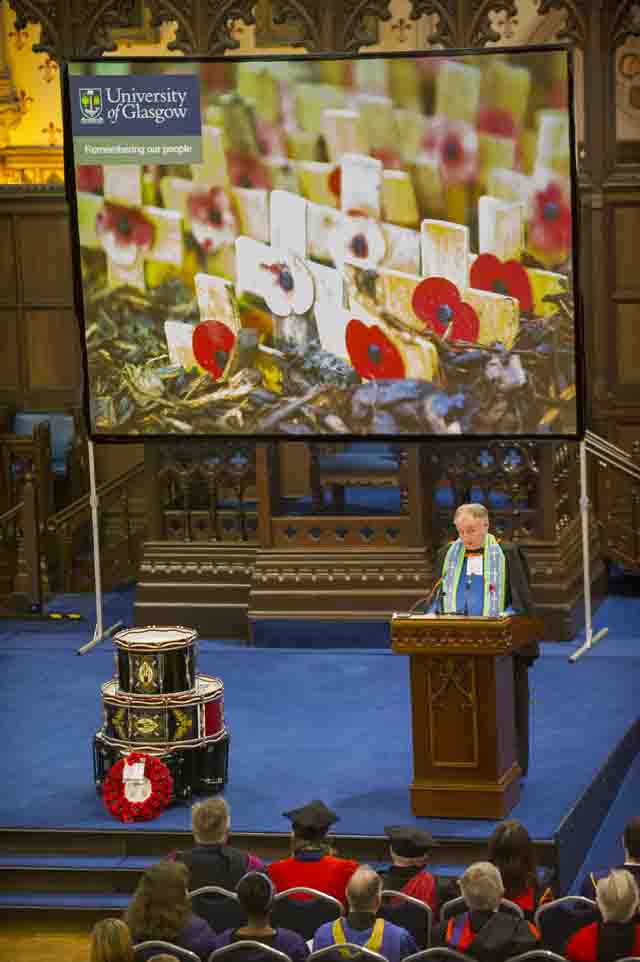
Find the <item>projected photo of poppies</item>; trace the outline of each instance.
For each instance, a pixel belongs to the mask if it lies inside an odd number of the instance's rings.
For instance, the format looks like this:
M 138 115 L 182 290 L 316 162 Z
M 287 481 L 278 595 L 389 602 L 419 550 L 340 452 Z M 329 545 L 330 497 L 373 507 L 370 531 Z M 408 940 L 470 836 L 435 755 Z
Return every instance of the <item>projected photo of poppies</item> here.
M 577 431 L 569 65 L 567 52 L 555 49 L 449 57 L 425 55 L 328 60 L 115 62 L 120 74 L 152 76 L 190 73 L 199 77 L 202 118 L 201 163 L 182 163 L 179 153 L 154 163 L 74 164 L 91 425 L 94 436 L 285 436 L 574 435 Z M 90 94 L 96 64 L 73 64 Z

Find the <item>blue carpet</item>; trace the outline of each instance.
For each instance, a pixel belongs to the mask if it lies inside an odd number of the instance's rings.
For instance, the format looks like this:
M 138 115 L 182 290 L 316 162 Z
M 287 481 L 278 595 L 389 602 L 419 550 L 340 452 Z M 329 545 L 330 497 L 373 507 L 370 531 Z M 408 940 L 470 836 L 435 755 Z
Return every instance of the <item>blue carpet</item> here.
M 412 778 L 408 660 L 385 651 L 246 649 L 219 642 L 202 644 L 200 669 L 224 678 L 227 723 L 232 734 L 229 798 L 235 831 L 285 832 L 289 827 L 281 812 L 312 797 L 322 797 L 339 812 L 341 833 L 382 835 L 384 824 L 416 820 L 410 814 L 407 787 Z M 96 796 L 92 782 L 91 739 L 100 722 L 99 685 L 113 673 L 113 652 L 109 642 L 82 658 L 75 656 L 79 632 L 76 624 L 68 633 L 56 631 L 57 649 L 40 646 L 33 638 L 43 633 L 26 630 L 10 649 L 5 637 L 0 655 L 2 699 L 1 732 L 9 776 L 0 803 L 0 826 L 164 831 L 188 829 L 189 806 L 173 806 L 151 825 L 125 827 L 113 821 Z M 524 821 L 535 838 L 551 838 L 587 789 L 615 746 L 633 728 L 628 751 L 637 750 L 636 709 L 640 661 L 629 657 L 586 658 L 573 665 L 558 657 L 542 657 L 532 671 L 533 705 L 532 764 L 520 803 L 513 814 Z M 487 837 L 494 827 L 492 822 L 419 819 L 441 835 Z
M 582 878 L 592 871 L 604 870 L 613 866 L 621 865 L 624 860 L 622 837 L 625 826 L 629 819 L 638 815 L 640 794 L 640 754 L 633 762 L 604 821 L 596 835 L 577 876 L 570 894 L 579 894 L 579 888 Z

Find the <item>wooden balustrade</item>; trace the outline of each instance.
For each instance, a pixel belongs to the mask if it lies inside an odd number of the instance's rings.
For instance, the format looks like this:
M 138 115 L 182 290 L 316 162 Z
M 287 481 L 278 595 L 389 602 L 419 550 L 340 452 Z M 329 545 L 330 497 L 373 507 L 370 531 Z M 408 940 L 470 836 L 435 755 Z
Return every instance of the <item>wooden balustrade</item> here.
M 138 463 L 118 476 L 98 486 L 99 520 L 103 589 L 108 590 L 117 584 L 136 577 L 141 543 L 144 535 L 144 520 L 132 507 L 132 498 L 136 495 L 144 474 L 144 463 Z M 90 549 L 90 533 L 91 511 L 90 495 L 86 494 L 64 509 L 49 517 L 46 528 L 52 545 L 61 590 L 68 592 L 74 589 L 74 562 Z M 89 572 L 84 579 L 90 583 L 83 586 L 89 588 L 92 576 Z
M 37 479 L 30 473 L 24 476 L 22 487 L 22 500 L 0 516 L 0 615 L 13 615 L 22 612 L 38 612 L 42 610 L 44 582 L 41 552 L 41 525 L 40 521 Z

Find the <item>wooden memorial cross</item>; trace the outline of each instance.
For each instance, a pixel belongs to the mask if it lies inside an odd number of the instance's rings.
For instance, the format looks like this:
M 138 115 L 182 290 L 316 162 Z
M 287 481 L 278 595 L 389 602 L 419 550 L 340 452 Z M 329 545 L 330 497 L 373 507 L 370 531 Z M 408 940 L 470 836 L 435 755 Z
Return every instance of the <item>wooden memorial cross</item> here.
M 143 204 L 142 169 L 136 165 L 107 165 L 103 167 L 104 196 L 87 192 L 78 192 L 77 199 L 80 245 L 85 248 L 104 251 L 107 259 L 107 274 L 109 287 L 128 285 L 144 291 L 147 287 L 147 274 L 145 268 L 152 265 L 172 266 L 180 270 L 183 258 L 181 213 Z

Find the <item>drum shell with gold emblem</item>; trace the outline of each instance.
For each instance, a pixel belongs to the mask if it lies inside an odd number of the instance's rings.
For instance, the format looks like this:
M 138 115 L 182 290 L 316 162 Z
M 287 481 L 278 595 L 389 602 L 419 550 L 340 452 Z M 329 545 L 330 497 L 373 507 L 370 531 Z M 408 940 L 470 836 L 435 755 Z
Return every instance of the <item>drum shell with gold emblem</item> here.
M 117 633 L 113 639 L 116 646 L 116 664 L 119 687 L 123 692 L 144 695 L 156 695 L 193 690 L 197 674 L 197 631 L 179 626 L 148 626 L 126 629 Z
M 188 692 L 176 692 L 163 695 L 146 695 L 124 692 L 118 687 L 117 680 L 113 679 L 102 685 L 103 721 L 102 736 L 113 745 L 131 750 L 183 748 L 201 746 L 221 738 L 225 733 L 223 700 L 224 690 L 222 681 L 218 678 L 201 674 L 197 678 L 194 688 Z

